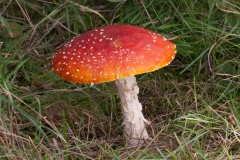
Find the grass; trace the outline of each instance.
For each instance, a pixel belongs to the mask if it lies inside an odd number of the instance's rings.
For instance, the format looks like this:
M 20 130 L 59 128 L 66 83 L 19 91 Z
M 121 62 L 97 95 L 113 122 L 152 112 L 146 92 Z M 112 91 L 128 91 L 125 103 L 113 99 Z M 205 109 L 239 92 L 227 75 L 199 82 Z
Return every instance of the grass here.
M 0 47 L 0 159 L 7 159 L 146 159 L 235 159 L 240 159 L 240 68 L 240 3 L 236 0 L 183 1 L 175 0 L 150 0 L 142 1 L 118 0 L 102 1 L 86 0 L 80 1 L 76 0 L 42 1 L 25 0 L 9 1 L 1 0 L 0 30 L 1 32 Z M 127 149 L 124 141 L 120 106 L 115 84 L 111 82 L 92 86 L 65 82 L 51 72 L 51 60 L 53 55 L 67 42 L 73 37 L 77 35 L 100 26 L 110 25 L 114 23 L 124 23 L 140 26 L 164 35 L 177 45 L 177 56 L 171 65 L 160 70 L 150 73 L 137 76 L 140 89 L 139 97 L 143 105 L 143 111 L 145 116 L 151 123 L 147 130 L 153 139 L 149 144 L 141 148 Z

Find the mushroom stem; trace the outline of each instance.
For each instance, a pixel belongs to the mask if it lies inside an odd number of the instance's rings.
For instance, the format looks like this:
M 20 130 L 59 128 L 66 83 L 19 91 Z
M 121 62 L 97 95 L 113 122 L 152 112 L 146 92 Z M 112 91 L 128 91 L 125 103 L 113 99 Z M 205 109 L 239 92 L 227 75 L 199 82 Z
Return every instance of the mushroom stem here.
M 144 117 L 142 113 L 142 106 L 138 99 L 139 88 L 138 88 L 135 76 L 132 76 L 120 79 L 119 79 L 115 81 L 118 88 L 119 94 L 121 100 L 121 104 L 122 112 L 124 116 L 124 120 L 123 124 L 125 128 L 125 134 L 127 143 L 127 147 L 133 147 L 141 145 L 147 140 L 150 139 L 145 126 L 146 124 L 148 125 L 150 124 Z

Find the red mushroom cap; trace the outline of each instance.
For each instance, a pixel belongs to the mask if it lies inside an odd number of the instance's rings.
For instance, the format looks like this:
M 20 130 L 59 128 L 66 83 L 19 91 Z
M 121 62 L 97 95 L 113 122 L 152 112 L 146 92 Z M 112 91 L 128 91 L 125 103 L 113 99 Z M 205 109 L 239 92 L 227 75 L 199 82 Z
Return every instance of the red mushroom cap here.
M 174 59 L 176 51 L 176 46 L 165 38 L 160 35 L 148 30 L 139 27 L 128 25 L 112 25 L 94 29 L 78 36 L 74 38 L 60 49 L 54 57 L 52 61 L 52 65 L 53 71 L 67 81 L 81 83 L 94 83 L 94 84 L 111 81 L 130 76 L 154 71 L 167 65 Z

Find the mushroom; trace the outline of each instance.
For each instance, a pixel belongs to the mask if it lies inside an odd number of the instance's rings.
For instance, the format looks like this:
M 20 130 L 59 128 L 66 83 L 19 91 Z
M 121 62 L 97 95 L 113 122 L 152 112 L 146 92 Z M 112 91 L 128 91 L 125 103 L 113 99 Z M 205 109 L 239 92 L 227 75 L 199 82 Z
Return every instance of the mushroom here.
M 121 103 L 121 107 L 124 118 L 123 124 L 125 129 L 125 135 L 128 148 L 144 144 L 147 140 L 151 139 L 147 132 L 146 125 L 150 124 L 144 117 L 142 111 L 142 106 L 138 99 L 139 88 L 138 88 L 135 76 L 136 75 L 157 70 L 169 64 L 174 59 L 176 51 L 176 45 L 160 35 L 146 29 L 134 26 L 123 24 L 118 24 L 97 28 L 80 35 L 74 38 L 63 46 L 63 48 L 59 50 L 52 60 L 52 66 L 53 72 L 61 77 L 66 81 L 85 84 L 95 84 L 112 81 L 115 81 L 118 89 Z

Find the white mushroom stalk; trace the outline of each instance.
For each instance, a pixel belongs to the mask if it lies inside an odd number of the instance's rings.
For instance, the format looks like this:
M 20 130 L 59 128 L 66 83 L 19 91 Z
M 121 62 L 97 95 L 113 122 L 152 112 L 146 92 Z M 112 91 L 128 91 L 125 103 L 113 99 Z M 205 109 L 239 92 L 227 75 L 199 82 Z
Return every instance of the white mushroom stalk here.
M 142 111 L 142 106 L 138 99 L 139 89 L 137 85 L 136 79 L 135 76 L 132 76 L 120 79 L 119 79 L 115 81 L 118 89 L 121 102 L 121 107 L 124 118 L 123 124 L 125 129 L 125 134 L 127 143 L 127 147 L 132 147 L 139 146 L 143 144 L 148 140 L 150 139 L 150 137 L 147 132 L 146 125 L 149 125 L 149 123 L 144 117 Z

